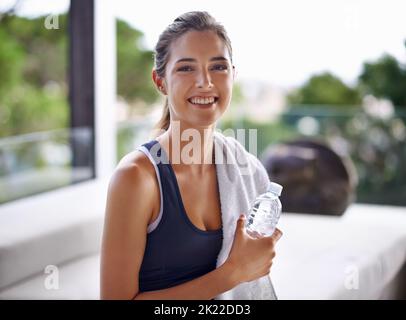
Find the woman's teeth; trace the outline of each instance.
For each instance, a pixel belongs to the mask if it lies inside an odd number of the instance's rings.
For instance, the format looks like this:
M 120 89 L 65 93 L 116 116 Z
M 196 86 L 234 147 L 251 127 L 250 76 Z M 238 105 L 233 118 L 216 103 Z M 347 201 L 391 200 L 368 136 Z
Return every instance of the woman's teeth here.
M 189 99 L 190 102 L 194 104 L 210 104 L 214 103 L 216 99 L 213 97 L 209 97 L 211 98 L 193 98 Z

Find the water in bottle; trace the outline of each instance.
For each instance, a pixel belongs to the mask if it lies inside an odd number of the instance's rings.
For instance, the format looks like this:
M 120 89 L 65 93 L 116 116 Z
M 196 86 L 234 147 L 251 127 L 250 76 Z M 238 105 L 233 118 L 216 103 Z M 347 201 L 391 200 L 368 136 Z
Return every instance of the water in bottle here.
M 246 221 L 246 228 L 249 234 L 256 236 L 271 236 L 275 229 L 279 219 L 281 213 L 282 207 L 279 197 L 282 191 L 283 187 L 276 183 L 271 182 L 266 192 L 258 196 L 248 214 Z

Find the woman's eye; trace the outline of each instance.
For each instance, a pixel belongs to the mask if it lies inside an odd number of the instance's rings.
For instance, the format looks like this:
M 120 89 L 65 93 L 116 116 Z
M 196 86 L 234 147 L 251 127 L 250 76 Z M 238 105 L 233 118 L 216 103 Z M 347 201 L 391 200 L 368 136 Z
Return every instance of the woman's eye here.
M 182 67 L 181 67 L 177 70 L 180 71 L 190 71 L 193 69 L 189 66 L 184 66 Z
M 214 65 L 212 68 L 213 70 L 222 71 L 227 70 L 229 66 L 220 64 L 218 65 Z M 190 66 L 183 66 L 179 68 L 178 67 L 177 71 L 184 72 L 193 71 L 193 68 Z
M 215 65 L 213 68 L 216 70 L 226 70 L 229 68 L 225 65 L 224 65 L 218 64 L 220 65 Z

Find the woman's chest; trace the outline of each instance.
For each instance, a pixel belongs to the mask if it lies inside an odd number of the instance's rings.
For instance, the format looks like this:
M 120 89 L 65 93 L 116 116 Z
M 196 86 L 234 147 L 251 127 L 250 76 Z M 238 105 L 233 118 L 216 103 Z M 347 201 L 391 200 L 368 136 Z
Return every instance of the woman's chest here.
M 197 178 L 187 174 L 176 174 L 180 193 L 186 213 L 190 221 L 198 228 L 202 230 L 217 230 L 221 228 L 221 208 L 215 166 L 202 178 Z

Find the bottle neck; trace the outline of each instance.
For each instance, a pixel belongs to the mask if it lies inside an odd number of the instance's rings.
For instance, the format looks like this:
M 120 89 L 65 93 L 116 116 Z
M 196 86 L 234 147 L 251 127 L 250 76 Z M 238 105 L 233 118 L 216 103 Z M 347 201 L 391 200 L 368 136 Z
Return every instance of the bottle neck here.
M 275 197 L 279 197 L 279 194 L 277 193 L 273 190 L 269 188 L 266 192 L 266 194 L 270 194 Z
M 278 195 L 274 192 L 268 190 L 268 191 L 261 195 L 260 197 L 263 198 L 278 198 Z

